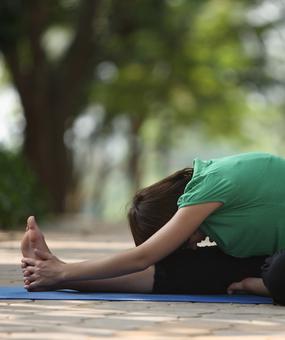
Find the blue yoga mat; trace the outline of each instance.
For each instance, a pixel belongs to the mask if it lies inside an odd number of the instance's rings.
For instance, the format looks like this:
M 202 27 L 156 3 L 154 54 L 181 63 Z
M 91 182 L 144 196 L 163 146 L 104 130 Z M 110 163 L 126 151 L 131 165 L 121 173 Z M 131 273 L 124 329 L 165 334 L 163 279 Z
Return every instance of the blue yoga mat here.
M 227 303 L 250 304 L 272 304 L 272 299 L 267 297 L 248 295 L 192 295 L 170 294 L 145 294 L 123 293 L 84 293 L 70 290 L 47 292 L 27 292 L 24 288 L 20 287 L 0 287 L 0 299 L 14 299 L 37 300 L 82 300 L 127 301 L 150 301 L 173 302 L 192 302 L 215 303 Z

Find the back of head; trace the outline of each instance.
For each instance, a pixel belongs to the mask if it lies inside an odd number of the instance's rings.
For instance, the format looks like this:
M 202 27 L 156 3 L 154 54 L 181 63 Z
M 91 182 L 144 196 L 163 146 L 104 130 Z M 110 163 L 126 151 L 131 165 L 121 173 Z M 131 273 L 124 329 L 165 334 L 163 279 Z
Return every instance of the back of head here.
M 133 199 L 132 205 L 128 213 L 128 218 L 132 234 L 136 245 L 138 246 L 150 237 L 171 219 L 178 209 L 177 204 L 177 200 L 183 193 L 186 185 L 192 177 L 193 173 L 193 168 L 185 168 L 185 169 L 178 171 L 171 175 L 156 183 L 137 192 Z

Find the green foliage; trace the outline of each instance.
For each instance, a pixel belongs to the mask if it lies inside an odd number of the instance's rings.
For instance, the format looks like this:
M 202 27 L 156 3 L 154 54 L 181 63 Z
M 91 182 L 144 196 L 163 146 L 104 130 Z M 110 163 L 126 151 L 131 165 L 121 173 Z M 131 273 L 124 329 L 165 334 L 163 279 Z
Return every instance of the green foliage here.
M 154 116 L 164 120 L 170 119 L 173 127 L 185 125 L 189 128 L 198 121 L 202 123 L 208 132 L 216 135 L 237 133 L 246 110 L 243 89 L 247 79 L 259 62 L 256 58 L 246 54 L 241 37 L 249 32 L 254 36 L 256 28 L 249 25 L 245 18 L 245 13 L 254 2 L 227 0 L 214 1 L 180 0 L 126 0 L 98 1 L 98 15 L 94 21 L 96 29 L 96 56 L 90 68 L 96 67 L 96 77 L 80 87 L 81 91 L 91 89 L 91 99 L 103 105 L 106 112 L 106 125 L 110 126 L 113 118 L 122 115 L 131 120 L 134 116 L 142 122 Z M 0 5 L 0 48 L 9 45 L 14 45 L 16 40 L 21 41 L 16 52 L 21 56 L 19 62 L 24 69 L 34 57 L 31 53 L 32 42 L 35 36 L 43 37 L 54 28 L 61 28 L 72 36 L 78 34 L 76 20 L 88 1 L 60 0 L 49 2 L 26 2 L 19 0 L 3 0 Z M 65 56 L 56 60 L 48 59 L 50 71 L 54 66 L 58 74 L 63 74 Z M 31 21 L 34 34 L 29 37 L 30 31 L 27 18 L 38 17 L 38 21 Z M 81 109 L 87 104 L 85 95 L 77 100 L 82 103 Z M 68 117 L 69 123 L 81 110 L 75 110 L 72 117 Z M 92 36 L 92 32 L 85 32 L 84 40 Z M 43 52 L 47 49 L 42 39 Z M 250 80 L 259 82 L 260 78 Z
M 41 216 L 45 214 L 47 210 L 47 200 L 43 192 L 39 187 L 35 176 L 29 168 L 26 163 L 20 155 L 2 150 L 0 152 L 0 229 L 9 229 L 24 225 L 27 217 L 30 215 L 34 215 Z
M 0 47 L 13 81 L 20 94 L 27 123 L 25 132 L 31 139 L 27 145 L 33 146 L 26 155 L 32 164 L 38 162 L 36 168 L 46 170 L 38 176 L 43 182 L 47 179 L 45 172 L 50 171 L 48 178 L 57 179 L 68 184 L 66 173 L 71 170 L 63 141 L 64 137 L 69 136 L 69 145 L 74 145 L 72 137 L 78 138 L 70 129 L 75 119 L 90 106 L 90 113 L 93 105 L 103 109 L 93 111 L 95 121 L 89 135 L 99 145 L 100 138 L 111 142 L 119 131 L 127 143 L 124 164 L 128 182 L 139 182 L 145 155 L 152 149 L 167 160 L 168 152 L 179 137 L 180 131 L 190 133 L 197 128 L 211 138 L 219 136 L 241 137 L 243 133 L 243 122 L 251 114 L 248 102 L 248 91 L 259 92 L 261 88 L 270 89 L 274 75 L 266 65 L 272 65 L 267 61 L 267 30 L 275 31 L 282 18 L 256 25 L 247 18 L 251 7 L 260 6 L 258 1 L 212 0 L 64 0 L 45 1 L 2 0 L 0 4 Z M 67 191 L 61 190 L 56 182 L 46 184 L 47 189 L 54 192 L 54 197 L 64 196 Z M 277 66 L 279 91 L 284 92 L 282 74 Z M 111 156 L 100 147 L 101 155 L 106 153 L 111 165 Z M 36 135 L 37 126 L 41 132 Z M 165 164 L 158 159 L 157 164 Z M 100 193 L 102 181 L 99 174 L 100 182 Z M 45 136 L 57 136 L 49 139 Z
M 97 76 L 92 93 L 92 99 L 103 104 L 109 117 L 123 115 L 128 119 L 138 118 L 142 122 L 159 116 L 161 121 L 169 120 L 172 128 L 185 126 L 189 129 L 198 122 L 210 133 L 216 135 L 225 134 L 229 135 L 238 133 L 246 108 L 242 79 L 256 62 L 246 55 L 240 38 L 241 32 L 248 29 L 243 15 L 238 16 L 236 12 L 244 12 L 246 6 L 232 0 L 214 1 L 114 1 L 110 10 L 108 32 L 103 46 L 105 53 L 104 59 L 110 64 L 103 63 L 97 67 Z M 113 77 L 102 77 L 101 67 L 107 71 L 111 65 L 116 70 Z

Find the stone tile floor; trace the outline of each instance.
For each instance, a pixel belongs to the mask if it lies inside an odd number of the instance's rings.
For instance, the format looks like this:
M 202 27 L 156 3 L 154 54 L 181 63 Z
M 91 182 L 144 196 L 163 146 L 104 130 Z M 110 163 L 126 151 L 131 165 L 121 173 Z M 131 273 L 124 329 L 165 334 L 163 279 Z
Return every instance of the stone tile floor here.
M 226 304 L 147 302 L 72 301 L 42 301 L 0 300 L 0 339 L 106 339 L 110 338 L 121 339 L 184 339 L 194 338 L 199 340 L 234 339 L 285 339 L 285 307 L 266 305 L 248 305 Z M 80 260 L 104 255 L 123 250 L 132 246 L 130 235 L 120 226 L 114 226 L 85 223 L 80 218 L 69 223 L 61 221 L 60 232 L 50 227 L 46 234 L 46 238 L 51 249 L 60 257 L 67 261 Z M 10 233 L 0 232 L 0 285 L 21 285 L 21 272 L 18 264 L 20 260 L 19 245 L 21 233 L 17 232 Z M 82 225 L 81 230 L 77 232 L 77 225 Z

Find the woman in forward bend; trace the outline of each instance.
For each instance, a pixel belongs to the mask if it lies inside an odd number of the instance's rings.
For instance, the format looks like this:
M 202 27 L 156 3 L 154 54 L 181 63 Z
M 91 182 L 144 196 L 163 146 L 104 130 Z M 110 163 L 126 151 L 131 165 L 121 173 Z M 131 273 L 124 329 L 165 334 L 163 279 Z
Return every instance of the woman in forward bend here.
M 262 153 L 249 153 L 205 161 L 196 159 L 192 168 L 183 169 L 153 185 L 139 191 L 135 196 L 128 215 L 131 229 L 136 246 L 130 250 L 99 260 L 91 260 L 78 263 L 64 263 L 50 252 L 33 217 L 29 217 L 27 230 L 22 243 L 23 260 L 22 260 L 25 288 L 31 291 L 68 288 L 86 291 L 116 291 L 170 293 L 223 293 L 243 290 L 252 293 L 272 296 L 276 303 L 285 304 L 284 284 L 285 246 L 285 160 L 274 155 Z M 218 246 L 201 248 L 196 245 L 208 235 Z

